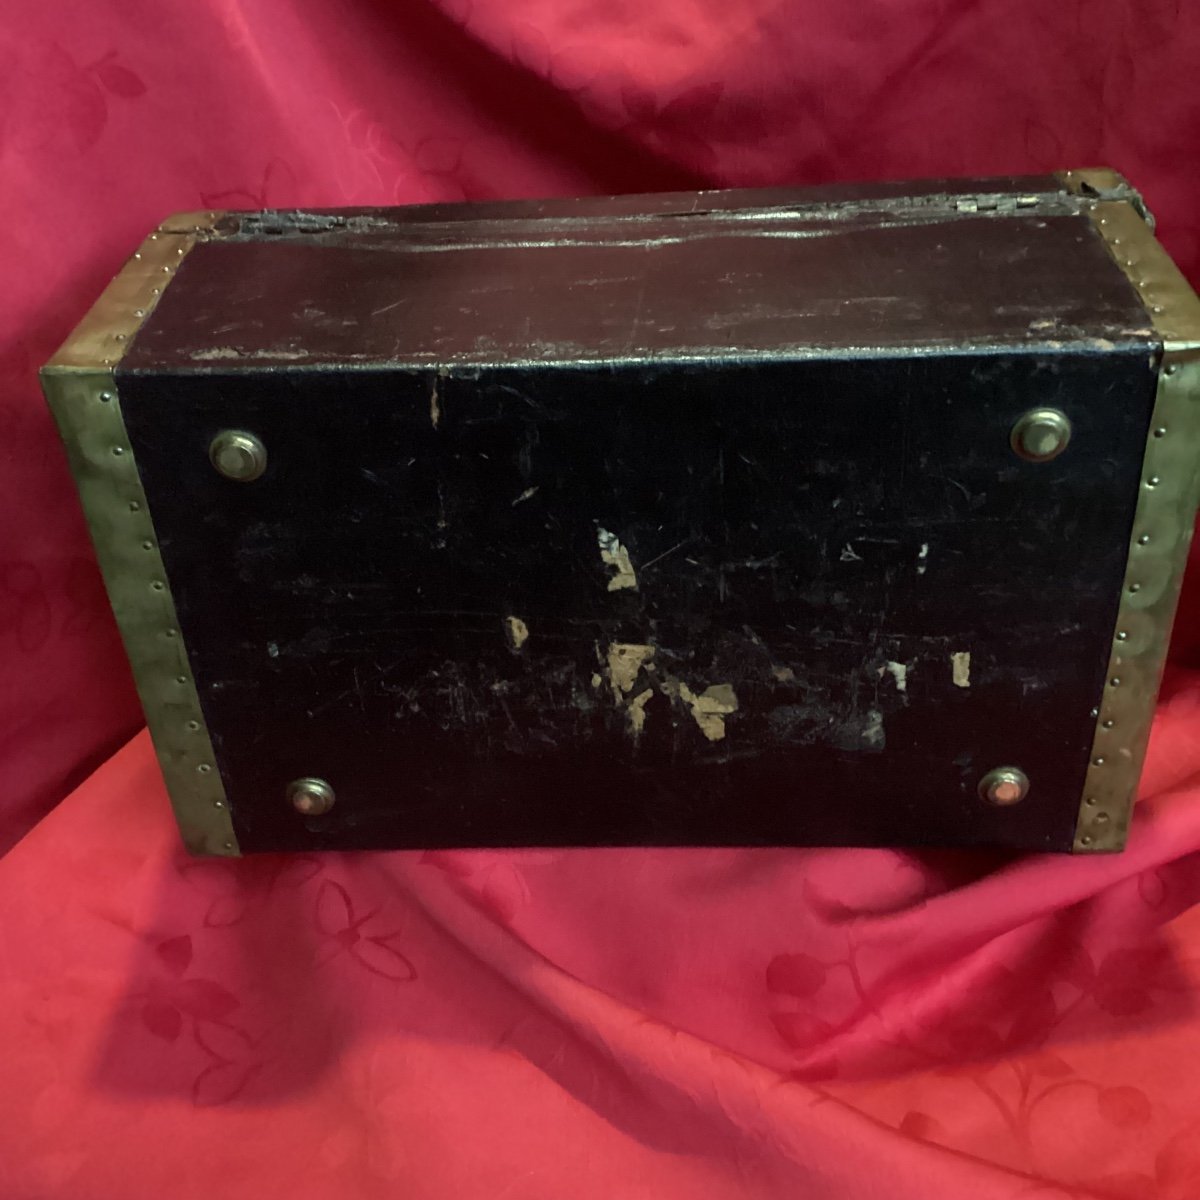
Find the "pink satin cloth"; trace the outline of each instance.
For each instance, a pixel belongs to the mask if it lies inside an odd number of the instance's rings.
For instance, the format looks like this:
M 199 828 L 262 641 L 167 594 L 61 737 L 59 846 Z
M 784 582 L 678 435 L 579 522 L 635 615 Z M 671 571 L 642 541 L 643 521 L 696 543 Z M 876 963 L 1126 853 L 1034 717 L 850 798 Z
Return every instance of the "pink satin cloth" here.
M 1177 0 L 858 0 L 190 0 L 8 0 L 0 33 L 0 844 L 0 1051 L 0 1200 L 232 1197 L 731 1198 L 1194 1200 L 1200 1196 L 1200 869 L 1200 585 L 1187 589 L 1129 851 L 1092 859 L 854 850 L 691 850 L 393 854 L 196 861 L 182 855 L 74 495 L 34 374 L 149 228 L 169 212 L 212 207 L 319 206 L 1017 172 L 1109 163 L 1144 190 L 1169 251 L 1199 280 L 1200 8 Z

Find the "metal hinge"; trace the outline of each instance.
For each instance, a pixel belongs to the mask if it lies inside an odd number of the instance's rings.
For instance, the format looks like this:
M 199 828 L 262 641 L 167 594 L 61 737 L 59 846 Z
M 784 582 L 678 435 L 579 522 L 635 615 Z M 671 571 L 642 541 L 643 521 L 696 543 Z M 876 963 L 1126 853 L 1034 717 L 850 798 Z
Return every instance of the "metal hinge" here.
M 957 211 L 966 213 L 987 212 L 1010 213 L 1018 210 L 1037 206 L 1041 198 L 1037 195 L 1017 195 L 992 193 L 960 198 L 956 202 Z

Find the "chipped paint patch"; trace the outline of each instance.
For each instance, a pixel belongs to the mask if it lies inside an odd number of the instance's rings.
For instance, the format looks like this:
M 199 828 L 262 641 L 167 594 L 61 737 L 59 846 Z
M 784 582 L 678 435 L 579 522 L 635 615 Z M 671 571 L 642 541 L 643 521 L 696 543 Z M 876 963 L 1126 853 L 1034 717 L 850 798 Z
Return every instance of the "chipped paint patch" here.
M 441 417 L 441 412 L 439 396 L 439 388 L 440 376 L 435 374 L 432 385 L 430 400 L 430 415 L 432 428 L 436 430 L 439 426 Z
M 839 558 L 841 562 L 859 562 L 863 561 L 862 557 L 857 553 L 849 542 L 844 545 Z
M 526 489 L 510 503 L 513 508 L 531 498 L 539 491 L 539 486 L 533 486 Z
M 882 712 L 872 709 L 867 712 L 862 734 L 863 743 L 871 749 L 880 750 L 884 748 L 886 741 Z
M 971 655 L 969 651 L 953 652 L 950 657 L 952 670 L 952 681 L 955 687 L 970 688 L 970 677 Z
M 929 550 L 929 543 L 922 543 L 918 555 L 918 563 L 917 572 L 919 576 L 925 574 Z
M 638 674 L 642 668 L 652 660 L 654 655 L 654 647 L 646 644 L 611 643 L 607 651 L 608 674 L 614 697 L 619 702 L 632 690 Z
M 624 589 L 637 590 L 638 583 L 628 551 L 615 535 L 600 526 L 597 531 L 601 558 L 603 563 L 616 572 L 609 580 L 607 590 L 611 592 Z
M 788 667 L 784 667 L 776 665 L 771 668 L 771 673 L 774 679 L 783 683 L 791 683 L 796 681 L 796 675 L 792 668 Z
M 711 685 L 697 696 L 684 682 L 678 685 L 678 695 L 690 708 L 691 714 L 705 738 L 712 742 L 725 738 L 725 717 L 737 711 L 738 701 L 731 685 L 727 683 Z
M 521 618 L 514 616 L 506 616 L 505 621 L 506 633 L 512 650 L 519 652 L 529 637 L 529 631 L 527 625 Z
M 906 693 L 907 683 L 908 665 L 899 662 L 889 661 L 879 669 L 878 673 L 881 679 L 885 673 L 889 673 L 893 677 L 897 691 Z
M 603 681 L 602 677 L 598 672 L 594 672 L 591 677 L 591 685 L 595 690 L 602 686 Z
M 639 738 L 647 719 L 646 706 L 654 693 L 652 688 L 647 688 L 629 701 L 626 711 L 631 733 L 635 741 Z

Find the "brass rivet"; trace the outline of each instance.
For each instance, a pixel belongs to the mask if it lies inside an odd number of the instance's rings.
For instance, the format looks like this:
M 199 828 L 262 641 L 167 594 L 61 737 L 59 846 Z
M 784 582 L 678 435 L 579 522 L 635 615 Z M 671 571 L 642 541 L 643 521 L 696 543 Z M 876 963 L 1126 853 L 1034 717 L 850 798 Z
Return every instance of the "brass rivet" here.
M 152 589 L 156 591 L 161 591 L 165 589 L 165 585 L 162 581 L 156 580 L 151 583 Z
M 1153 434 L 1154 438 L 1161 438 L 1166 435 L 1167 429 L 1161 426 L 1154 429 Z
M 1152 488 L 1158 486 L 1161 481 L 1160 477 L 1155 475 L 1156 476 L 1150 476 L 1146 481 L 1146 486 Z
M 155 232 L 150 235 L 150 240 L 158 240 L 159 236 L 159 232 Z
M 162 266 L 162 272 L 164 273 L 171 274 L 171 266 Z
M 200 727 L 199 723 L 195 720 L 189 720 L 186 724 L 186 728 L 190 731 L 197 731 Z
M 141 260 L 142 256 L 141 250 L 134 253 L 133 258 Z
M 1093 840 L 1090 835 L 1086 835 L 1081 838 L 1081 843 L 1086 846 L 1092 844 Z
M 187 676 L 183 675 L 177 675 L 176 680 L 177 684 L 183 685 L 187 684 L 188 680 Z
M 990 803 L 1001 807 L 1016 804 L 1027 795 L 1029 788 L 1029 778 L 1017 767 L 1001 767 L 992 770 L 983 776 L 978 785 L 978 790 L 981 797 Z
M 215 800 L 213 803 L 213 807 L 219 809 L 224 808 L 224 802 L 220 800 Z
M 214 437 L 209 447 L 209 458 L 215 469 L 224 477 L 237 482 L 250 482 L 259 478 L 267 467 L 267 452 L 261 440 L 251 433 L 235 430 L 225 430 Z
M 233 850 L 234 846 L 232 841 L 225 841 L 223 844 L 224 849 L 229 850 Z
M 1126 631 L 1118 631 L 1115 636 L 1117 641 L 1123 641 L 1127 640 L 1128 635 Z
M 115 340 L 122 341 L 126 340 L 126 334 L 118 332 L 113 335 Z
M 1178 370 L 1178 365 L 1173 363 L 1168 365 L 1165 369 L 1165 374 L 1170 375 L 1175 375 Z
M 1111 719 L 1105 719 L 1102 723 L 1102 727 L 1105 729 L 1110 729 L 1114 727 L 1115 722 Z
M 150 551 L 154 549 L 153 542 L 147 540 L 142 542 L 142 548 L 147 551 Z
M 1090 807 L 1094 807 L 1097 802 L 1095 797 L 1087 797 L 1085 800 L 1085 804 Z
M 167 628 L 164 632 L 166 637 L 169 639 L 172 639 L 176 637 L 178 631 L 174 628 Z
M 110 402 L 113 398 L 113 394 L 108 391 L 104 391 L 99 394 L 99 400 L 102 402 Z
M 125 450 L 122 446 L 117 446 L 112 448 L 112 452 L 114 456 L 120 456 L 124 454 Z
M 1108 822 L 1109 816 L 1107 813 L 1101 812 L 1095 815 L 1094 820 L 1096 824 L 1103 824 Z
M 1103 756 L 1098 756 L 1093 759 L 1093 766 L 1100 766 L 1104 765 L 1105 760 Z
M 134 310 L 134 315 L 139 318 L 145 315 L 144 309 L 139 308 Z
M 328 812 L 334 805 L 336 797 L 332 787 L 323 779 L 312 777 L 305 777 L 294 781 L 287 787 L 287 796 L 294 809 L 303 816 L 319 816 Z
M 1010 443 L 1013 449 L 1020 457 L 1033 462 L 1046 462 L 1055 458 L 1065 450 L 1071 437 L 1071 423 L 1064 413 L 1057 409 L 1033 409 L 1024 414 L 1015 424 L 1010 435 Z
M 136 512 L 140 510 L 140 503 L 137 501 L 129 501 L 129 510 L 132 512 Z
M 206 763 L 202 763 L 197 766 L 197 771 L 202 774 L 207 774 L 211 772 L 212 768 L 210 764 Z
M 1117 687 L 1121 685 L 1121 679 L 1118 677 L 1114 677 L 1110 679 L 1110 686 Z
M 1131 593 L 1136 593 L 1140 591 L 1141 587 L 1141 583 L 1134 582 L 1129 585 L 1128 590 Z
M 1151 539 L 1149 534 L 1144 534 L 1139 536 L 1137 540 L 1139 545 L 1146 546 L 1150 541 Z

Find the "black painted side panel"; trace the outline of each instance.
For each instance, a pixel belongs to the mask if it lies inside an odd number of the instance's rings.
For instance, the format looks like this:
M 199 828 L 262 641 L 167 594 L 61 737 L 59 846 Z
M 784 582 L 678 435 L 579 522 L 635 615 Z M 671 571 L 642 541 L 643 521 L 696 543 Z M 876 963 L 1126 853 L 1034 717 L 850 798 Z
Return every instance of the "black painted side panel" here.
M 119 378 L 121 399 L 242 848 L 628 843 L 837 843 L 978 844 L 1069 849 L 1121 583 L 1155 374 L 1147 344 L 1062 346 L 928 355 L 578 366 L 520 364 L 438 371 L 413 368 L 133 370 Z M 1050 464 L 1029 465 L 1011 453 L 1008 433 L 1021 412 L 1043 403 L 1064 409 L 1076 427 L 1068 452 Z M 207 463 L 208 440 L 226 426 L 255 431 L 270 449 L 267 474 L 250 486 L 224 481 Z M 1017 764 L 1034 780 L 1028 800 L 1007 810 L 985 806 L 974 789 L 985 770 Z M 329 816 L 305 821 L 286 805 L 284 787 L 302 774 L 328 778 L 340 798 Z

